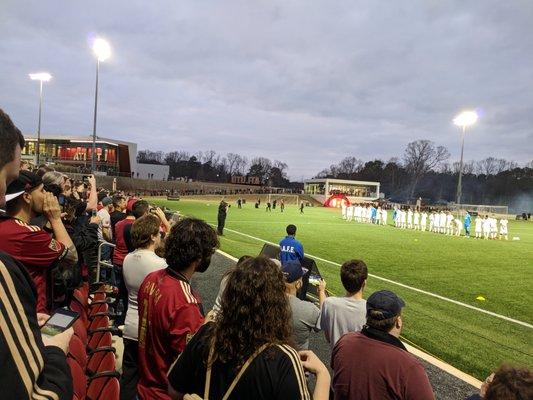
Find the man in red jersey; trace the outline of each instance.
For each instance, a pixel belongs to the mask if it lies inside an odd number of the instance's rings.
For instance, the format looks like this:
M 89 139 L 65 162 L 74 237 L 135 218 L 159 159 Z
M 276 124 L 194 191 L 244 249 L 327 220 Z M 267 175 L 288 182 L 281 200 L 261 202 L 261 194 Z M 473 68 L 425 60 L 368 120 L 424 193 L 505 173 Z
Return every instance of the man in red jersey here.
M 210 263 L 211 257 L 219 244 L 216 232 L 204 221 L 191 218 L 180 221 L 172 227 L 165 244 L 165 256 L 168 268 L 150 273 L 144 280 L 139 290 L 138 300 L 139 314 L 139 352 L 138 356 L 139 382 L 137 388 L 140 399 L 146 400 L 150 399 L 169 400 L 167 373 L 171 365 L 183 350 L 188 341 L 205 321 L 200 297 L 191 289 L 190 280 L 194 273 L 206 271 Z
M 42 182 L 39 176 L 28 171 L 21 171 L 19 177 L 10 184 L 6 192 L 6 208 L 7 214 L 0 215 L 0 249 L 25 265 L 37 289 L 37 312 L 44 313 L 50 313 L 52 304 L 51 288 L 52 268 L 59 267 L 65 269 L 72 268 L 77 262 L 77 251 L 61 220 L 61 209 L 57 200 L 53 194 L 44 191 Z M 39 227 L 30 225 L 30 220 L 43 213 L 50 223 L 53 232 L 53 236 Z

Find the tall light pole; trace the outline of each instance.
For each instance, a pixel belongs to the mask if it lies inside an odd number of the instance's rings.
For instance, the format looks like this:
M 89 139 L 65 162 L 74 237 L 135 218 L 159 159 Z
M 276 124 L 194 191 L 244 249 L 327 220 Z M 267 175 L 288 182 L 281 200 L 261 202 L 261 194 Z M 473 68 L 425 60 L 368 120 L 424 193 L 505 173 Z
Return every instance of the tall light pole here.
M 461 204 L 462 190 L 462 177 L 463 163 L 464 145 L 464 141 L 465 137 L 466 127 L 470 126 L 476 123 L 478 119 L 478 114 L 474 111 L 463 111 L 454 118 L 453 121 L 454 124 L 462 128 L 462 133 L 461 154 L 458 179 L 456 199 L 456 204 Z
M 40 142 L 41 124 L 41 120 L 43 97 L 43 82 L 49 82 L 52 78 L 51 74 L 45 72 L 35 73 L 29 74 L 30 80 L 38 80 L 40 83 L 40 93 L 38 123 L 37 134 L 36 157 L 36 163 L 38 167 L 40 164 Z
M 95 55 L 97 59 L 96 68 L 95 100 L 94 109 L 93 132 L 92 140 L 91 165 L 91 171 L 94 172 L 96 165 L 96 133 L 97 115 L 98 93 L 99 67 L 101 60 L 102 62 L 110 57 L 111 53 L 110 45 L 106 40 L 101 38 L 98 38 L 94 40 L 92 48 Z

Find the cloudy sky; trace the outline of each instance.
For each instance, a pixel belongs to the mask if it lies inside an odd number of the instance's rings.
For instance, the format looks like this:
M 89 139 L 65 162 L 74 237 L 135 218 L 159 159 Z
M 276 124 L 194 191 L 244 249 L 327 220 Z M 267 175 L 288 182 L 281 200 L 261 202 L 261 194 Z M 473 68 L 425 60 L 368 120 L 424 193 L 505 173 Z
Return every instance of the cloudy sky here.
M 476 108 L 482 119 L 467 135 L 465 154 L 466 160 L 495 156 L 523 163 L 533 159 L 533 1 L 354 0 L 350 1 L 289 0 L 159 1 L 44 1 L 0 0 L 0 105 L 27 135 L 36 132 L 38 105 L 38 83 L 28 80 L 28 72 L 51 71 L 55 79 L 46 85 L 42 133 L 47 134 L 86 135 L 92 132 L 95 61 L 90 49 L 90 38 L 98 34 L 111 41 L 114 56 L 101 66 L 98 135 L 137 142 L 140 149 L 235 152 L 249 156 L 260 155 L 287 162 L 292 179 L 308 177 L 348 155 L 366 159 L 400 157 L 407 142 L 425 137 L 449 148 L 453 160 L 459 158 L 459 131 L 450 121 L 461 108 Z

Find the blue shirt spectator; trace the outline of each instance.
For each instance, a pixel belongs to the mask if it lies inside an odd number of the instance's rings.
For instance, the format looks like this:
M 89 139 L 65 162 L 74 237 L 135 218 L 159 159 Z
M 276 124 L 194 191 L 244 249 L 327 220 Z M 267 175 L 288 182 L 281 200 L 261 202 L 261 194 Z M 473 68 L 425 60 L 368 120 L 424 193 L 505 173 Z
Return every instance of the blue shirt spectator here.
M 296 230 L 296 226 L 291 224 L 287 226 L 286 230 L 287 234 L 285 238 L 281 240 L 279 244 L 280 248 L 280 259 L 282 266 L 290 262 L 296 262 L 301 263 L 304 257 L 304 250 L 302 244 L 295 238 Z

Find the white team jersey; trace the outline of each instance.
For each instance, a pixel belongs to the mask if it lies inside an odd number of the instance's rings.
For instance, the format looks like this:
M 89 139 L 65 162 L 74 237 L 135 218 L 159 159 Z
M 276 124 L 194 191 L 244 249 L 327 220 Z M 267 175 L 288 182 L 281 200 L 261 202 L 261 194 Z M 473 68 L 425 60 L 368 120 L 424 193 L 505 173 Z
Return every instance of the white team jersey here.
M 422 213 L 421 215 L 420 213 L 421 219 L 421 225 L 426 225 L 427 221 L 427 213 Z
M 490 228 L 491 222 L 489 218 L 487 218 L 483 220 L 483 231 L 486 232 L 490 232 Z
M 419 224 L 420 214 L 417 212 L 416 211 L 413 215 L 413 220 L 415 225 L 418 225 Z
M 400 211 L 400 222 L 405 223 L 406 221 L 407 213 L 404 211 Z
M 450 215 L 447 215 L 446 225 L 447 227 L 451 227 L 452 223 L 452 222 L 454 219 L 453 215 L 449 214 Z
M 504 219 L 500 220 L 500 233 L 505 234 L 507 234 L 508 228 L 508 221 L 507 219 Z

